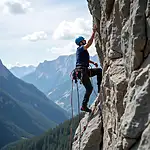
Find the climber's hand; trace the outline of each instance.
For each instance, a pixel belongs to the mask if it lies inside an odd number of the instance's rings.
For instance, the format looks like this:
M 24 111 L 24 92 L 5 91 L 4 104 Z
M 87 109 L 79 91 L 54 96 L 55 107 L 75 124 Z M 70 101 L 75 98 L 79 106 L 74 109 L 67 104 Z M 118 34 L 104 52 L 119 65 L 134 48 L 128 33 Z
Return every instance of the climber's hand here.
M 98 26 L 94 25 L 93 30 L 94 34 L 97 30 L 97 27 Z
M 96 64 L 95 62 L 94 64 L 97 69 L 98 65 L 97 62 Z

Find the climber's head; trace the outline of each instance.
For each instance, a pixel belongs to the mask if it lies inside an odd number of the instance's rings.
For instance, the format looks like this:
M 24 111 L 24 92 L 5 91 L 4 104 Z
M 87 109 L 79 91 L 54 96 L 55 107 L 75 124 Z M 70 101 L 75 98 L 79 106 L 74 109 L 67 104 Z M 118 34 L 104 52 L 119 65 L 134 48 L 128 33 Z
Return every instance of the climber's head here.
M 79 46 L 87 44 L 86 43 L 86 41 L 84 37 L 80 36 L 79 37 L 75 39 L 75 43 Z

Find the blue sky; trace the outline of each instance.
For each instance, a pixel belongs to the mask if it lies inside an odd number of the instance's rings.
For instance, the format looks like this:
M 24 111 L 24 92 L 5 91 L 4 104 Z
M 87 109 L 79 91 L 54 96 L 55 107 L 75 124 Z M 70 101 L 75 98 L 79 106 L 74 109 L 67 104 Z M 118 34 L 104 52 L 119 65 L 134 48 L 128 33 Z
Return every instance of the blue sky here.
M 92 19 L 88 9 L 87 0 L 1 0 L 0 3 L 0 42 L 0 58 L 7 67 L 18 65 L 36 65 L 45 60 L 51 60 L 56 58 L 61 55 L 68 55 L 76 52 L 76 46 L 74 43 L 75 36 L 82 35 L 88 38 L 90 36 L 92 27 Z M 96 53 L 94 46 L 90 50 L 90 54 L 93 55 Z

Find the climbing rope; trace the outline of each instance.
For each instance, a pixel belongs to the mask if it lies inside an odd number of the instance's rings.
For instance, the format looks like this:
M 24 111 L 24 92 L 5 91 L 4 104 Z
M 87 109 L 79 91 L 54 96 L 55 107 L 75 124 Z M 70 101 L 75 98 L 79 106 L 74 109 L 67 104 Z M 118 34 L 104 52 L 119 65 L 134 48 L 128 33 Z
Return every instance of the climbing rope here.
M 78 102 L 78 115 L 79 119 L 78 117 L 79 121 L 79 135 L 80 133 L 79 138 L 79 150 L 80 150 L 81 140 L 80 135 L 81 137 L 81 128 L 80 115 L 80 105 L 79 94 L 78 81 L 76 84 L 77 88 L 77 92 Z
M 71 106 L 72 117 L 71 120 L 70 133 L 70 141 L 69 150 L 73 149 L 72 148 L 72 133 L 73 119 L 73 79 L 72 82 L 71 94 L 70 98 Z

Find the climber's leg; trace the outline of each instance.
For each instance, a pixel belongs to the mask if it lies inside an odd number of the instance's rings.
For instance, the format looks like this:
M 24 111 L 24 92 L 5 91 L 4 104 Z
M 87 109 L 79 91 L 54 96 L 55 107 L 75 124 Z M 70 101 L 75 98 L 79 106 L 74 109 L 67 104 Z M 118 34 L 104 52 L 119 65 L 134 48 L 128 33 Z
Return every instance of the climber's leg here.
M 89 69 L 88 73 L 89 77 L 93 77 L 93 76 L 97 75 L 97 82 L 98 90 L 98 94 L 100 91 L 100 87 L 102 79 L 102 69 L 100 68 L 91 68 L 93 69 Z
M 84 74 L 82 80 L 82 82 L 86 90 L 82 104 L 82 106 L 81 110 L 89 112 L 91 112 L 91 111 L 87 106 L 87 105 L 89 101 L 90 96 L 92 92 L 93 88 L 90 80 L 88 74 Z

